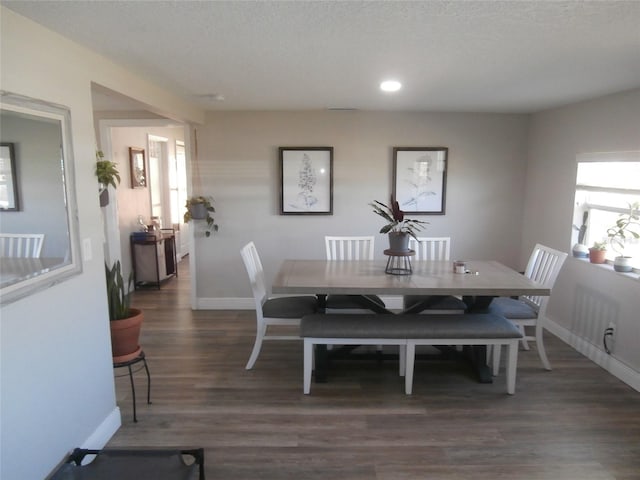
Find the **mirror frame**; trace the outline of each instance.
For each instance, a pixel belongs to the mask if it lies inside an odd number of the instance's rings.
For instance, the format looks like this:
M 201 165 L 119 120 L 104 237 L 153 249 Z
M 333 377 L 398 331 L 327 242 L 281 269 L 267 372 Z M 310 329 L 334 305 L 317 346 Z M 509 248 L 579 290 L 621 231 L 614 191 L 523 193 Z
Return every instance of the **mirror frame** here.
M 32 294 L 50 287 L 82 272 L 82 261 L 80 253 L 80 240 L 74 169 L 74 160 L 71 131 L 71 116 L 69 108 L 61 105 L 5 91 L 0 89 L 0 110 L 4 110 L 27 114 L 33 116 L 60 121 L 62 143 L 61 147 L 62 161 L 62 177 L 66 203 L 66 214 L 69 242 L 69 258 L 59 264 L 43 270 L 36 275 L 29 275 L 17 282 L 0 289 L 0 305 L 5 305 Z

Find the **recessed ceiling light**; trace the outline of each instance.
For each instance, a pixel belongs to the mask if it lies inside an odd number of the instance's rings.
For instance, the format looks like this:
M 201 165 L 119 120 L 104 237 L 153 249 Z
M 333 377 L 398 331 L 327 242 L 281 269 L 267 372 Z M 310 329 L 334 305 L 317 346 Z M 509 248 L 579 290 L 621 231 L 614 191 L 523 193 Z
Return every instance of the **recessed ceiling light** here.
M 385 92 L 395 92 L 401 89 L 402 85 L 399 81 L 393 80 L 386 80 L 388 81 L 383 81 L 380 85 L 380 89 Z

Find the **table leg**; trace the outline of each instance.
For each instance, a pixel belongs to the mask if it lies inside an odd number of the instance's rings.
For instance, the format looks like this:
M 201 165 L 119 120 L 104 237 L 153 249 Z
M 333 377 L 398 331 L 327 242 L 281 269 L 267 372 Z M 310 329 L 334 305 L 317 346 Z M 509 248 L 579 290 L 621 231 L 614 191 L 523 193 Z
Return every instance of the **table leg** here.
M 466 355 L 470 362 L 473 370 L 476 374 L 480 383 L 492 383 L 493 381 L 491 370 L 486 362 L 486 352 L 487 347 L 484 345 L 476 345 L 474 346 L 465 346 L 464 348 Z
M 315 346 L 314 373 L 315 383 L 327 383 L 328 365 L 329 360 L 328 356 L 327 345 L 317 344 Z

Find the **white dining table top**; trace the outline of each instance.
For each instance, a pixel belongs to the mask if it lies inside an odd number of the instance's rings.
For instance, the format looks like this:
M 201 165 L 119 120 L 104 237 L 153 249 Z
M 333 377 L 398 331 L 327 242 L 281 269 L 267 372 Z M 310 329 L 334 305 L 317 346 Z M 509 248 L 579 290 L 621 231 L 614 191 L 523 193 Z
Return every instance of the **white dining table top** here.
M 495 261 L 467 261 L 467 268 L 471 273 L 453 273 L 452 261 L 412 261 L 413 274 L 407 275 L 394 275 L 385 273 L 386 260 L 331 261 L 325 260 L 300 260 L 288 259 L 283 261 L 272 285 L 272 294 L 358 294 L 487 296 L 550 295 L 550 289 L 542 286 L 514 270 Z

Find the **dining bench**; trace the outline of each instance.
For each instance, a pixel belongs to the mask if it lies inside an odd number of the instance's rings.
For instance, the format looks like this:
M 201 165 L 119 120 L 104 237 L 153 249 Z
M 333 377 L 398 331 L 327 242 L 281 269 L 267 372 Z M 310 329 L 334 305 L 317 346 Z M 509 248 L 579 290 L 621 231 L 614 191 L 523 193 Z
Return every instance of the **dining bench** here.
M 302 318 L 300 326 L 300 334 L 304 342 L 303 387 L 304 394 L 310 394 L 314 346 L 322 345 L 398 345 L 400 349 L 399 370 L 400 375 L 405 377 L 405 394 L 412 394 L 413 375 L 415 360 L 415 347 L 419 345 L 483 345 L 487 346 L 504 345 L 508 347 L 506 374 L 507 393 L 515 394 L 518 346 L 518 342 L 522 335 L 518 328 L 502 316 L 487 313 L 445 314 L 424 315 L 420 314 L 319 314 L 307 315 Z

